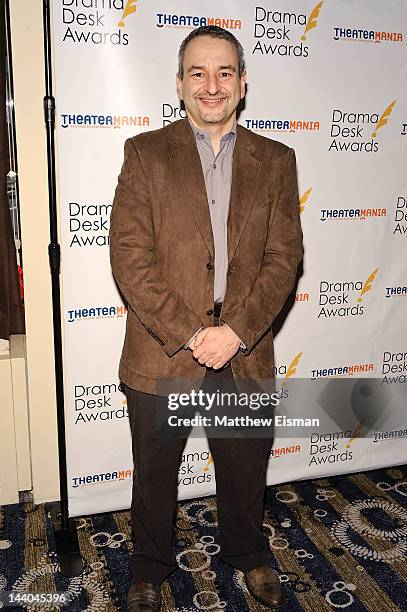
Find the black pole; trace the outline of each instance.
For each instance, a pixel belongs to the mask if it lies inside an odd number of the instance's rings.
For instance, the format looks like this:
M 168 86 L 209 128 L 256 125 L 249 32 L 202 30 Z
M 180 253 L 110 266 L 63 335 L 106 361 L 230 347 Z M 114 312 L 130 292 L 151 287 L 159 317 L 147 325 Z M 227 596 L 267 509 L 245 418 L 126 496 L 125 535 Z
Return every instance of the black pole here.
M 57 419 L 59 458 L 60 496 L 59 513 L 56 508 L 53 512 L 54 532 L 61 571 L 65 575 L 71 577 L 82 573 L 84 565 L 80 553 L 77 533 L 74 521 L 69 518 L 68 503 L 64 400 L 61 313 L 60 284 L 60 247 L 58 240 L 55 165 L 55 146 L 54 139 L 55 117 L 55 99 L 52 94 L 51 34 L 50 29 L 50 13 L 49 0 L 43 0 L 44 55 L 45 63 L 45 79 L 44 116 L 46 128 L 48 171 L 50 241 L 48 248 L 52 287 L 53 324 Z

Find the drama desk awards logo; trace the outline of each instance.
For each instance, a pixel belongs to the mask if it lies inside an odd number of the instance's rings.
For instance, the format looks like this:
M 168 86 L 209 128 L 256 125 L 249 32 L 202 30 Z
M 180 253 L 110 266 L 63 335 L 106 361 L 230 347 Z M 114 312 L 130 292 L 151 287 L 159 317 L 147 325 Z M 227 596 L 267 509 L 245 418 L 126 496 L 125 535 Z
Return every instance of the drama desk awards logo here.
M 407 235 L 407 198 L 403 196 L 399 195 L 396 200 L 394 212 L 394 220 L 393 235 L 398 237 Z
M 381 114 L 374 112 L 347 111 L 337 108 L 333 109 L 330 128 L 330 136 L 331 140 L 329 146 L 328 151 L 344 152 L 351 153 L 375 153 L 379 151 L 380 139 L 381 131 L 388 123 L 396 103 L 394 99 L 385 109 Z
M 162 128 L 171 123 L 180 119 L 184 119 L 187 117 L 185 109 L 181 104 L 177 105 L 171 104 L 173 103 L 163 102 L 161 106 L 162 106 L 161 116 L 162 124 Z
M 62 0 L 61 15 L 62 26 L 66 26 L 61 39 L 62 43 L 67 43 L 97 46 L 102 45 L 125 46 L 129 45 L 129 34 L 125 30 L 130 16 L 137 11 L 137 4 L 141 0 Z
M 407 381 L 407 352 L 403 351 L 385 350 L 383 352 L 382 365 L 382 369 L 381 373 L 383 377 L 381 383 L 389 385 L 396 384 L 405 384 Z
M 74 407 L 74 425 L 119 420 L 128 417 L 127 407 L 127 403 L 126 399 L 120 391 L 119 383 L 104 383 L 100 384 L 88 385 L 75 384 L 73 390 L 73 395 L 72 399 Z
M 209 483 L 213 480 L 213 473 L 211 473 L 210 468 L 213 467 L 213 459 L 209 451 L 192 451 L 183 454 L 178 474 L 178 486 L 193 486 L 198 484 Z
M 367 294 L 372 291 L 379 268 L 375 268 L 365 281 L 358 280 L 356 281 L 351 280 L 342 282 L 331 282 L 324 280 L 320 280 L 318 305 L 321 307 L 318 312 L 317 318 L 328 319 L 361 316 L 365 314 L 366 307 L 363 302 Z
M 112 206 L 111 204 L 84 204 L 76 202 L 69 202 L 68 206 L 69 216 L 69 248 L 105 247 L 109 245 L 109 237 L 110 217 Z
M 294 11 L 294 6 L 287 10 L 268 10 L 261 6 L 255 6 L 254 33 L 254 39 L 255 43 L 252 49 L 252 54 L 257 54 L 283 57 L 308 58 L 310 50 L 308 45 L 304 44 L 307 40 L 310 32 L 317 27 L 323 0 L 313 7 L 309 15 Z

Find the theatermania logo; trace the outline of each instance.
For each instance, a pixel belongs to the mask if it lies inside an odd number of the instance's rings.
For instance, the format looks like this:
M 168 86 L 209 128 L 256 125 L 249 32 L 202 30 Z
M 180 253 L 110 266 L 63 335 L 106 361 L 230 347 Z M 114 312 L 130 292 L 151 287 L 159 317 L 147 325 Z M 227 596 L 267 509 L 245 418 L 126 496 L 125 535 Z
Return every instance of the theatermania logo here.
M 319 15 L 323 4 L 323 0 L 313 7 L 309 14 L 296 12 L 293 10 L 286 11 L 276 10 L 268 10 L 261 6 L 255 6 L 254 33 L 254 39 L 255 43 L 252 49 L 252 54 L 256 54 L 285 57 L 306 58 L 309 56 L 310 52 L 309 46 L 304 44 L 307 40 L 310 32 L 317 27 Z
M 363 363 L 346 364 L 339 366 L 330 366 L 328 367 L 311 369 L 311 380 L 314 380 L 324 378 L 337 378 L 355 376 L 359 376 L 363 373 L 369 373 L 373 372 L 375 367 L 372 362 L 367 362 Z
M 202 16 L 174 13 L 156 13 L 156 26 L 159 28 L 190 28 L 190 29 L 199 27 L 213 25 L 227 29 L 241 29 L 242 25 L 241 19 L 235 17 L 231 18 L 227 17 L 211 16 Z
M 88 45 L 104 45 L 125 46 L 129 45 L 129 33 L 124 31 L 128 23 L 129 18 L 137 9 L 137 4 L 142 0 L 62 0 L 62 7 L 61 21 L 64 28 L 61 41 L 65 43 Z
M 309 132 L 319 132 L 320 128 L 320 122 L 315 119 L 308 119 L 300 118 L 302 119 L 279 118 L 250 118 L 245 120 L 245 127 L 253 131 L 260 132 L 278 132 L 282 133 Z
M 289 446 L 280 447 L 276 447 L 270 450 L 270 457 L 275 458 L 280 458 L 280 457 L 301 452 L 301 445 L 297 444 L 287 445 Z
M 60 127 L 65 128 L 109 129 L 117 129 L 129 127 L 136 128 L 148 127 L 150 124 L 150 117 L 145 115 L 132 115 L 110 114 L 98 114 L 84 113 L 76 114 L 64 113 L 60 115 L 61 119 Z
M 72 487 L 76 488 L 80 486 L 85 486 L 95 484 L 106 484 L 107 482 L 118 481 L 122 481 L 133 476 L 133 468 L 123 468 L 121 469 L 117 469 L 110 472 L 98 473 L 91 474 L 85 475 L 79 475 L 72 477 L 71 481 Z
M 330 128 L 330 138 L 329 151 L 358 153 L 375 153 L 379 151 L 380 142 L 380 138 L 383 129 L 388 123 L 396 103 L 396 99 L 387 106 L 381 114 L 374 112 L 347 111 L 337 108 L 333 109 Z
M 387 287 L 385 288 L 386 292 L 385 298 L 406 297 L 407 295 L 407 286 L 405 285 L 395 285 L 397 286 L 393 286 Z
M 297 292 L 295 296 L 295 299 L 296 303 L 309 302 L 310 300 L 310 296 L 309 292 L 305 291 L 301 291 L 303 292 Z
M 364 27 L 343 27 L 333 26 L 333 37 L 335 41 L 346 41 L 368 43 L 384 43 L 388 42 L 403 43 L 403 34 L 400 32 L 382 31 Z
M 119 306 L 115 305 L 101 306 L 93 306 L 86 308 L 71 309 L 67 311 L 67 319 L 70 324 L 78 321 L 91 321 L 96 319 L 117 318 L 122 318 L 127 312 L 127 307 L 123 304 Z
M 320 308 L 317 315 L 318 319 L 323 318 L 327 319 L 352 317 L 365 315 L 366 309 L 365 300 L 373 289 L 379 268 L 375 268 L 365 280 L 351 280 L 336 282 L 332 282 L 324 280 L 320 280 L 318 304 Z
M 380 207 L 378 208 L 350 208 L 352 209 L 345 208 L 325 209 L 321 209 L 320 221 L 364 221 L 387 217 L 387 209 Z

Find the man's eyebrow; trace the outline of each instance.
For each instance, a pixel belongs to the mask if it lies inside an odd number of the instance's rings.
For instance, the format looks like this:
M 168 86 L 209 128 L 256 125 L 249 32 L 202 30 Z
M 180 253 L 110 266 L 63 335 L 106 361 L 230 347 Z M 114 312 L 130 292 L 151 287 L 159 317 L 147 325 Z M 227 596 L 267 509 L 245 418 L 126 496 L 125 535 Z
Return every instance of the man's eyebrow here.
M 205 70 L 205 66 L 193 65 L 189 67 L 187 71 L 189 73 L 195 70 Z M 234 72 L 236 72 L 236 68 L 232 65 L 225 65 L 219 67 L 219 70 L 230 70 Z
M 191 72 L 195 70 L 203 70 L 205 69 L 204 66 L 193 65 L 188 68 L 187 72 Z

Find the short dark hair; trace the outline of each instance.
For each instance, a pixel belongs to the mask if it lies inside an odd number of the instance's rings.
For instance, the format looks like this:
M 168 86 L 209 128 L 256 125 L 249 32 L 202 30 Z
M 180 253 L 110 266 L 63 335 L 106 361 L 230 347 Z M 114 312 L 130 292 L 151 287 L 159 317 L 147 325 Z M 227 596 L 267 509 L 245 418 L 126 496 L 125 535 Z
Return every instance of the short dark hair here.
M 227 40 L 233 45 L 237 53 L 239 66 L 239 77 L 242 75 L 245 69 L 244 51 L 241 44 L 235 36 L 227 30 L 218 26 L 212 25 L 207 26 L 202 26 L 195 29 L 183 40 L 180 46 L 178 56 L 178 72 L 181 79 L 184 77 L 183 65 L 183 61 L 185 50 L 189 42 L 198 37 L 203 36 L 208 36 L 212 38 Z

